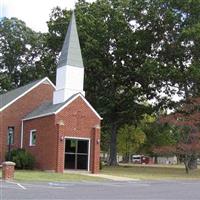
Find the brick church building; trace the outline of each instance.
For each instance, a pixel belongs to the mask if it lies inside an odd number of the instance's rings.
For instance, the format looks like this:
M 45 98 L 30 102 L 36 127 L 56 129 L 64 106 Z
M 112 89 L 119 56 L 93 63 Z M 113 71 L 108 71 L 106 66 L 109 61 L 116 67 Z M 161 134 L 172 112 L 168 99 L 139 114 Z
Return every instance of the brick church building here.
M 99 169 L 100 145 L 100 123 L 102 119 L 86 99 L 83 88 L 84 76 L 84 69 L 79 41 L 74 13 L 73 14 L 67 32 L 57 67 L 56 76 L 56 87 L 47 77 L 0 95 L 0 163 L 5 160 L 5 155 L 8 150 L 8 135 L 10 138 L 11 148 L 24 148 L 34 156 L 36 160 L 36 168 L 43 170 L 49 170 L 57 172 L 63 172 L 67 169 L 74 170 L 86 170 L 93 173 L 98 173 Z

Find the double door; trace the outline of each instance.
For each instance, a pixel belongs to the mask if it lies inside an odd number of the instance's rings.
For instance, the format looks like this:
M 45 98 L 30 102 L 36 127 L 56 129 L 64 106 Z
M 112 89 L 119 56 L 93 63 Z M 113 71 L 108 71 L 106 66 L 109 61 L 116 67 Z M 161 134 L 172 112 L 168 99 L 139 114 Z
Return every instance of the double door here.
M 65 141 L 65 169 L 84 170 L 88 170 L 89 164 L 89 140 L 81 139 L 76 139 L 66 138 Z

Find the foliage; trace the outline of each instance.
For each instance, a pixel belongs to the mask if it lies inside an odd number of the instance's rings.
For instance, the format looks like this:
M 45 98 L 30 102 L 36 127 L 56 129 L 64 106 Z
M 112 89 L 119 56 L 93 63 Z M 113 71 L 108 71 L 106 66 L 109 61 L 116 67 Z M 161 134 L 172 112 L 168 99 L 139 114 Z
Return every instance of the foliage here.
M 117 3 L 114 1 L 98 1 L 90 4 L 80 0 L 76 5 L 76 15 L 80 40 L 85 67 L 85 85 L 86 97 L 102 116 L 104 118 L 103 125 L 106 132 L 110 134 L 110 164 L 116 165 L 116 147 L 117 131 L 123 124 L 135 124 L 141 119 L 143 114 L 151 112 L 151 106 L 147 106 L 143 102 L 148 96 L 152 98 L 155 94 L 155 87 L 151 84 L 156 75 L 155 70 L 156 66 L 145 57 L 146 51 L 150 49 L 151 43 L 151 39 L 148 37 L 149 33 L 145 32 L 142 34 L 134 33 L 129 23 L 129 16 L 125 11 L 128 6 L 129 1 L 120 1 Z M 66 31 L 66 24 L 69 20 L 70 12 L 56 8 L 52 13 L 49 23 L 49 41 L 55 42 L 58 41 L 63 41 Z M 60 50 L 62 42 L 51 48 L 57 56 Z M 150 73 L 146 73 L 141 69 L 149 67 Z M 131 45 L 137 43 L 138 41 L 141 45 Z M 145 43 L 148 47 L 141 46 Z
M 143 131 L 138 127 L 135 127 L 127 124 L 125 125 L 119 129 L 118 134 L 117 142 L 118 152 L 122 154 L 125 162 L 130 162 L 132 154 L 137 153 L 138 150 L 145 140 L 145 135 Z
M 135 1 L 129 0 L 99 0 L 92 3 L 88 3 L 83 0 L 79 0 L 76 6 L 76 15 L 86 74 L 85 79 L 85 85 L 86 97 L 104 118 L 103 125 L 105 128 L 106 132 L 110 134 L 110 165 L 116 165 L 116 150 L 117 132 L 119 128 L 125 124 L 137 124 L 142 118 L 144 113 L 152 113 L 152 107 L 144 104 L 146 100 L 153 99 L 157 100 L 154 108 L 154 112 L 162 107 L 173 107 L 172 95 L 177 94 L 182 97 L 186 97 L 189 93 L 198 94 L 199 76 L 199 58 L 198 53 L 200 49 L 199 26 L 200 15 L 197 11 L 200 5 L 200 1 L 192 1 L 140 0 Z M 70 17 L 70 11 L 55 8 L 48 23 L 49 29 L 49 46 L 55 56 L 59 54 L 66 30 L 66 22 L 68 22 Z
M 37 33 L 28 28 L 24 22 L 15 18 L 7 19 L 9 18 L 3 18 L 0 22 L 0 92 L 6 91 L 24 84 L 38 78 L 40 73 L 40 67 L 35 68 L 40 57 L 43 45 L 43 36 L 41 33 Z
M 15 149 L 11 151 L 10 160 L 11 161 L 15 163 L 16 163 L 16 168 L 19 169 L 33 169 L 35 164 L 35 158 L 29 153 L 23 149 L 16 149 L 15 151 Z M 7 152 L 6 159 L 7 161 L 8 159 L 8 154 Z
M 192 1 L 156 0 L 138 0 L 136 1 L 132 1 L 130 8 L 133 14 L 132 19 L 136 21 L 140 30 L 148 31 L 152 41 L 151 51 L 150 51 L 149 57 L 154 58 L 159 67 L 158 72 L 162 80 L 161 87 L 159 87 L 160 82 L 154 82 L 157 86 L 156 90 L 161 93 L 157 98 L 159 106 L 163 103 L 168 106 L 171 106 L 171 94 L 178 94 L 179 96 L 186 97 L 190 94 L 194 95 L 199 93 L 199 64 L 200 60 L 198 52 L 200 47 L 199 43 L 200 41 L 199 32 L 200 14 L 198 11 L 200 8 L 200 0 Z
M 143 126 L 143 130 L 146 136 L 146 139 L 144 145 L 142 145 L 141 150 L 143 152 L 152 156 L 157 156 L 156 152 L 154 150 L 155 147 L 162 147 L 168 145 L 173 145 L 177 143 L 177 131 L 176 127 L 171 127 L 170 125 L 166 124 L 161 124 L 156 121 L 151 123 L 150 123 Z M 173 154 L 169 152 L 169 156 Z
M 192 161 L 199 156 L 200 156 L 200 111 L 199 113 L 200 107 L 200 98 L 190 98 L 187 102 L 183 103 L 177 110 L 177 111 L 169 115 L 160 117 L 160 122 L 163 123 L 168 123 L 178 128 L 177 144 L 173 145 L 157 148 L 156 147 L 155 152 L 160 153 L 168 153 L 170 152 L 180 156 L 183 159 L 185 166 L 187 174 L 191 168 L 192 169 L 195 167 L 193 162 L 189 162 Z
M 107 130 L 103 127 L 101 130 L 101 145 L 100 143 L 101 147 L 101 152 L 105 152 L 104 153 L 108 152 L 109 146 L 109 135 Z

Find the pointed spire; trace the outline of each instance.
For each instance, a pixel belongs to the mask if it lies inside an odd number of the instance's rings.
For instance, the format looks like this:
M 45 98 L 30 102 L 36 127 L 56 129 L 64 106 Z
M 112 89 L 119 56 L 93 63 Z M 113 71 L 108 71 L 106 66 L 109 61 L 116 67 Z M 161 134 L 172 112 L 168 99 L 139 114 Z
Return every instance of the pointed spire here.
M 79 40 L 76 23 L 75 15 L 74 11 L 73 11 L 70 23 L 68 27 L 67 33 L 65 39 L 62 49 L 61 54 L 59 59 L 57 68 L 68 65 L 78 67 L 84 68 L 83 63 L 81 51 Z

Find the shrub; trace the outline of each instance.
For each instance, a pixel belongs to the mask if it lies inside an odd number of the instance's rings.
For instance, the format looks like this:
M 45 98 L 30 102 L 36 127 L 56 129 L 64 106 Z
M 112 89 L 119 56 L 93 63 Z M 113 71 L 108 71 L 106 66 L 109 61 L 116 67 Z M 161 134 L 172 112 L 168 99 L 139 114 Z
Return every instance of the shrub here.
M 35 164 L 35 158 L 29 153 L 23 149 L 15 149 L 11 151 L 10 156 L 10 161 L 17 163 L 16 164 L 16 168 L 19 169 L 33 169 Z M 6 156 L 6 160 L 8 160 L 8 156 L 9 156 L 7 152 Z

